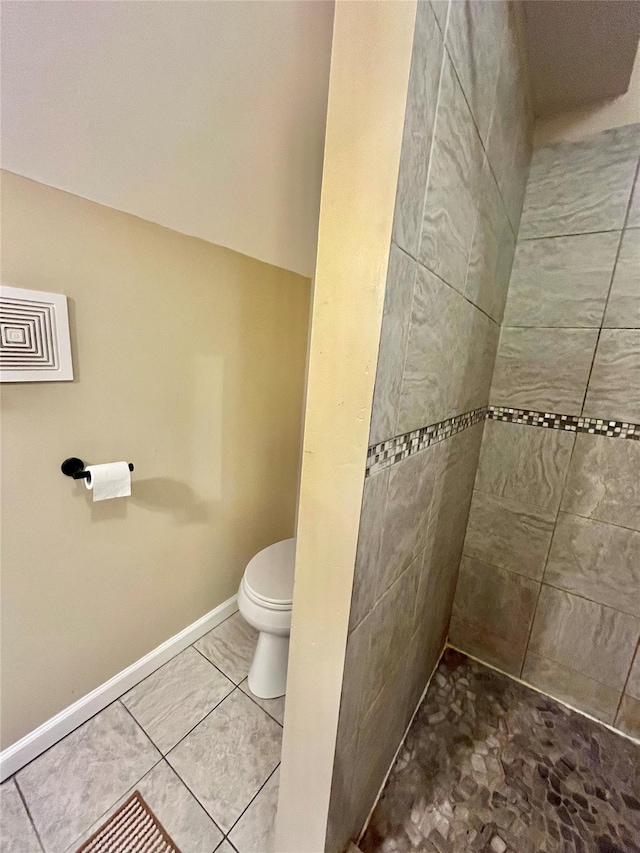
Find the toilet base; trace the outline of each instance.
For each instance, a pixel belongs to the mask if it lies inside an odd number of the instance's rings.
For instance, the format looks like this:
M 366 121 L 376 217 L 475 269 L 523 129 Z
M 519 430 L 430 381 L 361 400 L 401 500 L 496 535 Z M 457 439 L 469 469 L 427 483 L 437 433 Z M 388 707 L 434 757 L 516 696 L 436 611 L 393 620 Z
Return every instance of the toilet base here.
M 256 697 L 264 699 L 278 698 L 286 693 L 287 668 L 289 647 L 289 636 L 279 636 L 275 634 L 260 632 L 248 677 L 248 687 Z

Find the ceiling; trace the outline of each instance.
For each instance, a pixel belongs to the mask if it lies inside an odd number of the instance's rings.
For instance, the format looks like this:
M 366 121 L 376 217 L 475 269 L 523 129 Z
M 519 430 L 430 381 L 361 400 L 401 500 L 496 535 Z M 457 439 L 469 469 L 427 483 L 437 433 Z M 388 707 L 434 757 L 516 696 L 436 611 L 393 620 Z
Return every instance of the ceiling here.
M 184 2 L 177 0 L 158 2 L 26 2 L 2 0 L 2 165 L 5 169 L 302 274 L 312 275 L 315 253 L 334 3 L 281 0 L 277 2 Z
M 640 37 L 640 0 L 524 0 L 525 32 L 536 116 L 544 116 L 617 97 L 627 91 Z

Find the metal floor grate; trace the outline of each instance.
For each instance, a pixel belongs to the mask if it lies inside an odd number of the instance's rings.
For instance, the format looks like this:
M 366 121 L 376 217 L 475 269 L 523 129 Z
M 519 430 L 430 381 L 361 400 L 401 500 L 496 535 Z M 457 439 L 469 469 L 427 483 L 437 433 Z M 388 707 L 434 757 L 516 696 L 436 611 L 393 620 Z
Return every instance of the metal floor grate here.
M 78 849 L 77 853 L 181 853 L 137 790 L 135 791 L 105 823 Z

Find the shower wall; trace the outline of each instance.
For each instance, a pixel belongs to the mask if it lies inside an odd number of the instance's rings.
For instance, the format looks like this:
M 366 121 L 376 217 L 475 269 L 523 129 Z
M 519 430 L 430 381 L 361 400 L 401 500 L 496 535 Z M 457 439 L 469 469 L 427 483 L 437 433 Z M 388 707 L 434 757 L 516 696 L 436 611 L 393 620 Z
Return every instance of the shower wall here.
M 531 122 L 526 75 L 515 12 L 506 2 L 422 2 L 418 4 L 382 324 L 351 607 L 326 850 L 339 852 L 360 830 L 380 788 L 407 725 L 446 639 L 489 393 L 530 158 Z
M 637 175 L 640 152 L 640 125 L 628 125 L 573 143 L 561 143 L 536 151 L 531 168 L 492 385 L 489 418 L 486 422 L 450 629 L 451 643 L 628 733 L 640 737 L 640 479 L 640 186 Z

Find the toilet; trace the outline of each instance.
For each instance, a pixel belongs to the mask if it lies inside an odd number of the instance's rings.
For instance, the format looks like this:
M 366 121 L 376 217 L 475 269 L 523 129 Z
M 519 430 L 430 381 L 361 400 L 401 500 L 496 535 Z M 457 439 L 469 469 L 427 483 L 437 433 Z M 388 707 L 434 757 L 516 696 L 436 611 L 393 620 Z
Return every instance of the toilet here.
M 238 591 L 238 608 L 244 619 L 260 633 L 248 677 L 249 688 L 256 697 L 266 699 L 279 697 L 285 694 L 293 593 L 295 556 L 295 539 L 291 538 L 272 544 L 255 555 L 247 565 Z

